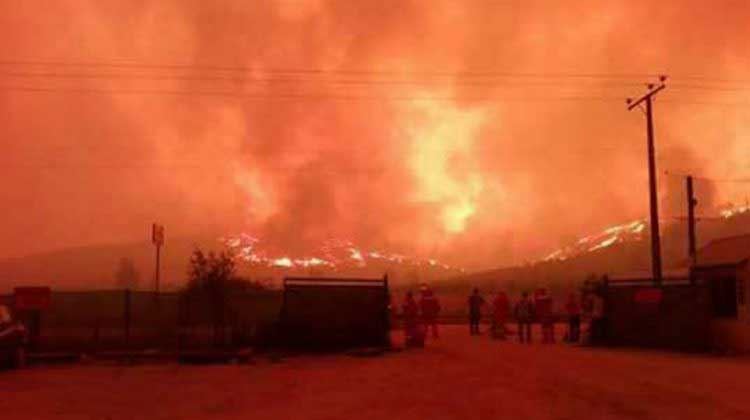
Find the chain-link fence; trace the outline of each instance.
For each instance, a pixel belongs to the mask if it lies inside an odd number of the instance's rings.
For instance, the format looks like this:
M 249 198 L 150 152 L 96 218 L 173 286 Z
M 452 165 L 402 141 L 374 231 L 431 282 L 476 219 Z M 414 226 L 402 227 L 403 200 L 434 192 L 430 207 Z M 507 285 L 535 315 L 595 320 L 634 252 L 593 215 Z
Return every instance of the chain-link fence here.
M 110 351 L 181 350 L 216 348 L 236 348 L 257 344 L 266 338 L 277 321 L 282 301 L 281 291 L 262 291 L 233 292 L 215 296 L 197 293 L 162 293 L 158 295 L 152 292 L 121 290 L 114 291 L 52 292 L 49 307 L 37 312 L 17 311 L 16 316 L 27 325 L 30 332 L 30 348 L 39 352 L 51 351 L 98 352 Z M 13 295 L 0 296 L 0 302 L 13 307 Z

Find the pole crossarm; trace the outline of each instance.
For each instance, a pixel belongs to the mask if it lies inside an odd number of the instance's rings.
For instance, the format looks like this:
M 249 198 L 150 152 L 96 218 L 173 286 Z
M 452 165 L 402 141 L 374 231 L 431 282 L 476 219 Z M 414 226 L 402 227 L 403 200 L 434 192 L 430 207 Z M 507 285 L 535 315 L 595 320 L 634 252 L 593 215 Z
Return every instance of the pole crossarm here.
M 628 105 L 627 109 L 630 111 L 631 110 L 653 96 L 657 93 L 665 88 L 667 86 L 663 83 L 658 86 L 654 88 L 650 89 L 648 93 L 636 100 L 628 100 Z

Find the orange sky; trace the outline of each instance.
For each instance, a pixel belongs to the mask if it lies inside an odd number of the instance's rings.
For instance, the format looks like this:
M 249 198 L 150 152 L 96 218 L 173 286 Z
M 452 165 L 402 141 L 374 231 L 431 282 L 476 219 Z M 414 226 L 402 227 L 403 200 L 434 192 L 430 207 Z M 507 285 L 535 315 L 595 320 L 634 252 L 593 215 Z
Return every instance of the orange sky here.
M 23 1 L 0 0 L 0 202 L 2 206 L 0 256 L 12 256 L 75 245 L 143 240 L 152 221 L 162 221 L 171 237 L 247 231 L 287 248 L 301 250 L 330 236 L 351 239 L 361 244 L 434 256 L 469 267 L 488 267 L 534 259 L 577 235 L 647 214 L 644 118 L 637 112 L 626 112 L 623 98 L 642 93 L 650 75 L 666 73 L 671 77 L 655 105 L 659 169 L 729 178 L 750 177 L 749 128 L 750 4 L 743 1 L 584 1 L 303 1 L 137 1 L 133 0 Z M 745 184 L 720 184 L 713 200 L 743 200 L 750 190 Z M 667 194 L 667 177 L 662 177 L 662 194 Z

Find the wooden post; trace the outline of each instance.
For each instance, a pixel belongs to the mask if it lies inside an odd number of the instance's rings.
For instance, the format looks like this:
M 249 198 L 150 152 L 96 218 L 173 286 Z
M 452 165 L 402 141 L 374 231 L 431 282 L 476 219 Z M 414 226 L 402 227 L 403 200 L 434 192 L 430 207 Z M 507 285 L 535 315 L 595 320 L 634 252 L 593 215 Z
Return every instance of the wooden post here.
M 652 100 L 655 95 L 666 87 L 664 83 L 666 76 L 660 78 L 661 84 L 657 87 L 652 84 L 648 84 L 649 92 L 639 99 L 634 101 L 628 98 L 628 111 L 636 107 L 645 102 L 646 107 L 645 112 L 646 116 L 647 128 L 648 170 L 649 176 L 649 193 L 650 215 L 651 239 L 652 263 L 652 274 L 654 283 L 659 286 L 662 282 L 662 266 L 658 208 L 658 201 L 655 157 L 654 134 L 652 104 Z
M 160 279 L 160 251 L 161 247 L 164 243 L 164 226 L 154 223 L 152 226 L 152 242 L 155 247 L 155 272 L 154 279 L 155 283 L 154 288 L 154 295 L 157 305 L 157 310 L 159 307 Z
M 96 354 L 98 352 L 100 340 L 100 317 L 98 313 L 95 319 L 95 321 L 92 341 L 93 341 L 92 349 L 92 353 Z
M 131 327 L 131 289 L 126 289 L 124 293 L 124 322 L 125 342 L 125 346 L 128 350 L 130 349 Z
M 383 313 L 384 331 L 384 344 L 387 348 L 391 347 L 390 333 L 391 329 L 390 320 L 391 322 L 391 297 L 389 287 L 388 275 L 386 273 L 384 276 L 384 309 Z
M 687 176 L 686 183 L 688 214 L 688 252 L 691 264 L 696 265 L 696 243 L 695 220 L 695 216 L 694 212 L 697 201 L 694 196 L 693 181 L 693 176 Z

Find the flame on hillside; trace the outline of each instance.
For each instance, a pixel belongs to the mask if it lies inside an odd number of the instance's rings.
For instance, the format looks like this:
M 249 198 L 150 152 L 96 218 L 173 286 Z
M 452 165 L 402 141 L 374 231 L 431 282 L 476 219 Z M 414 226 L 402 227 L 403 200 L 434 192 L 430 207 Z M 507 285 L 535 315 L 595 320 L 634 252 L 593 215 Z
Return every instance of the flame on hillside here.
M 598 233 L 580 238 L 575 244 L 559 249 L 545 257 L 542 261 L 562 261 L 588 252 L 592 252 L 609 247 L 616 244 L 632 240 L 642 240 L 644 231 L 647 225 L 646 221 L 642 219 L 610 227 Z
M 431 258 L 427 259 L 422 259 L 379 250 L 365 250 L 354 245 L 350 240 L 332 239 L 324 242 L 316 251 L 304 256 L 294 257 L 287 255 L 273 255 L 260 246 L 261 240 L 248 234 L 240 234 L 219 239 L 233 254 L 237 260 L 256 266 L 286 269 L 320 267 L 335 271 L 341 268 L 348 268 L 365 267 L 377 263 L 403 265 L 418 267 L 432 267 L 450 271 L 464 272 L 464 269 L 445 264 Z
M 727 219 L 743 214 L 750 213 L 750 204 L 744 204 L 746 205 L 734 206 L 730 206 L 724 209 L 720 210 L 719 214 L 722 218 Z
M 563 261 L 589 252 L 593 252 L 621 243 L 628 241 L 642 241 L 648 222 L 644 219 L 634 221 L 610 227 L 599 233 L 580 238 L 577 242 L 571 245 L 561 248 L 546 256 L 542 261 Z M 744 215 L 750 215 L 750 204 L 738 205 L 733 205 L 729 204 L 724 208 L 719 210 L 719 214 L 722 219 L 730 219 Z

